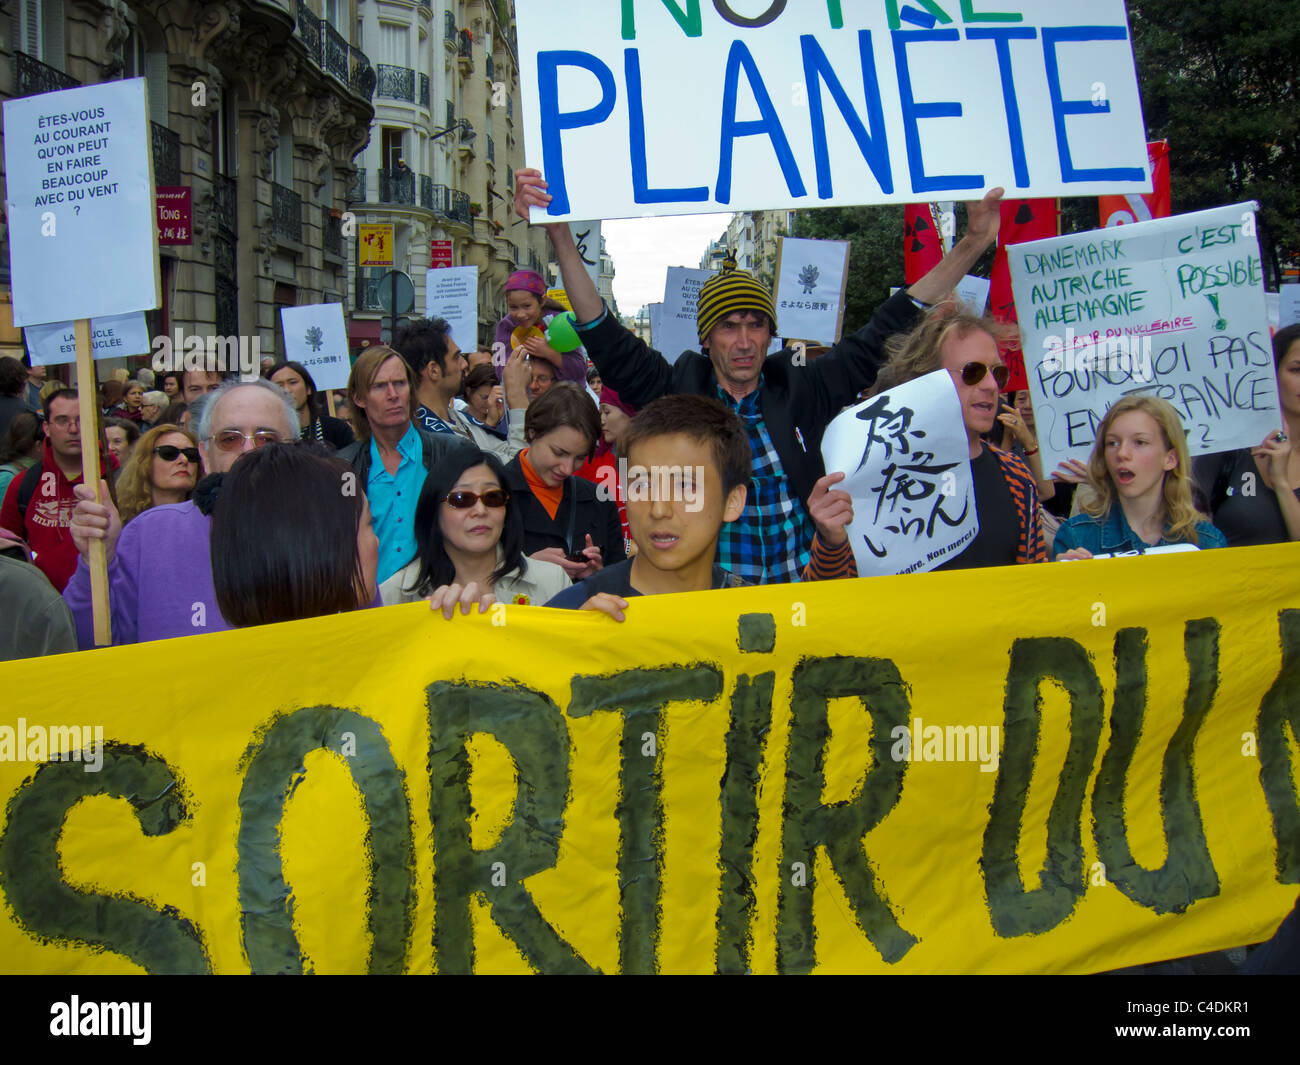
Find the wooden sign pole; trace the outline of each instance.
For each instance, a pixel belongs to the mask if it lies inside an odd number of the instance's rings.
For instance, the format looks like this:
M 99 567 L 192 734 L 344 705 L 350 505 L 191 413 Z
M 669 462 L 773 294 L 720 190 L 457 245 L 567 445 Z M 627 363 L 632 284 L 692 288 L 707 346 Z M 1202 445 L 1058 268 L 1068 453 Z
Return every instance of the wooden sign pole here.
M 336 417 L 336 411 L 335 398 L 332 389 L 326 391 L 328 413 L 331 418 Z
M 89 319 L 81 318 L 74 321 L 74 327 L 82 450 L 82 482 L 94 488 L 96 502 L 102 505 L 106 502 L 102 494 L 98 422 L 98 401 L 91 341 L 91 324 Z M 108 581 L 105 544 L 103 540 L 91 539 L 88 560 L 92 597 L 94 639 L 96 646 L 108 646 L 111 642 Z

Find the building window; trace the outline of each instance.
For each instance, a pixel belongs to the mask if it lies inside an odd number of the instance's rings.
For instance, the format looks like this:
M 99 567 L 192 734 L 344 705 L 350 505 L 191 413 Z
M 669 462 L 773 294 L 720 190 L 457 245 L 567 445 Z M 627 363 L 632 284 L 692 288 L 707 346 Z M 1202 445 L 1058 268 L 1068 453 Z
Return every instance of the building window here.
M 396 169 L 398 160 L 404 158 L 404 131 L 390 127 L 385 127 L 382 131 L 381 149 L 383 167 L 390 170 Z

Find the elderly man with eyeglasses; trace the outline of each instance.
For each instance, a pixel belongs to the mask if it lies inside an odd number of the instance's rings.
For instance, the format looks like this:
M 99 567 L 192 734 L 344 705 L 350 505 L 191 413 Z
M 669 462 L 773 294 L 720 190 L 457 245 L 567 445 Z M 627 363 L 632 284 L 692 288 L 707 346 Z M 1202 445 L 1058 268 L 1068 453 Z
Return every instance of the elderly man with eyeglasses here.
M 210 559 L 210 506 L 212 482 L 204 480 L 190 501 L 153 507 L 123 526 L 104 485 L 104 504 L 96 504 L 91 488 L 78 485 L 70 532 L 81 557 L 63 595 L 76 621 L 80 648 L 94 647 L 90 576 L 86 559 L 92 539 L 104 540 L 108 562 L 112 640 L 115 645 L 166 639 L 231 628 L 217 609 Z M 229 381 L 205 399 L 195 421 L 204 468 L 211 474 L 226 473 L 244 453 L 266 444 L 298 440 L 298 416 L 286 392 L 262 378 L 245 382 Z

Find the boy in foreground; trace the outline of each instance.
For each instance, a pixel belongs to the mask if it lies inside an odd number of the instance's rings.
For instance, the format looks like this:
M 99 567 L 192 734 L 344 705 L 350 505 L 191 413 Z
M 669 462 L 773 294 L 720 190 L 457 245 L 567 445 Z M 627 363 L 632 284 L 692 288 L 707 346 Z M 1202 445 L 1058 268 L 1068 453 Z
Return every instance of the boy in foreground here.
M 746 583 L 715 564 L 718 538 L 724 524 L 735 521 L 744 510 L 751 469 L 751 451 L 744 426 L 736 414 L 714 399 L 690 395 L 670 395 L 651 402 L 631 420 L 624 442 L 627 460 L 626 506 L 629 529 L 638 551 L 631 559 L 606 568 L 552 598 L 546 606 L 601 611 L 622 622 L 629 597 L 736 587 Z

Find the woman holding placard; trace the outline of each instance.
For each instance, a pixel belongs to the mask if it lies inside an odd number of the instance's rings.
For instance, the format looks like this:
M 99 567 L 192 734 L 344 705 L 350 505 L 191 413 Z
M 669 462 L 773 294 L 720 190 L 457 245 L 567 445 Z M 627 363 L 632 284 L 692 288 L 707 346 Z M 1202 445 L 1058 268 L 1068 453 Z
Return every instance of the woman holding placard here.
M 1243 546 L 1300 540 L 1300 323 L 1279 330 L 1273 339 L 1278 391 L 1284 425 L 1282 430 L 1271 432 L 1258 447 L 1198 458 L 1194 464 L 1194 477 L 1206 495 L 1216 525 L 1224 532 L 1230 546 Z
M 1194 507 L 1187 438 L 1175 409 L 1166 401 L 1150 395 L 1128 395 L 1111 407 L 1103 418 L 1088 466 L 1090 486 L 1095 494 L 1084 503 L 1081 512 L 1062 524 L 1056 535 L 1053 550 L 1055 560 L 1089 559 L 1097 555 L 1141 553 L 1150 548 L 1187 544 L 1202 549 L 1227 546 L 1226 537 Z

